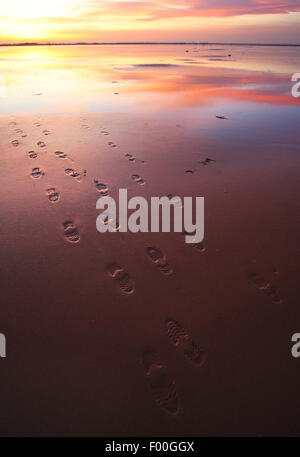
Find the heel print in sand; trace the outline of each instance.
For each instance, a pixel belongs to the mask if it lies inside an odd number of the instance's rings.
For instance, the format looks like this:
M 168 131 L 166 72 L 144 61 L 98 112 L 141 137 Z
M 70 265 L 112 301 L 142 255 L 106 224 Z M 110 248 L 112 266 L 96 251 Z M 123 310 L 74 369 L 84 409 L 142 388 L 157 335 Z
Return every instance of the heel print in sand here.
M 188 331 L 177 321 L 173 319 L 169 318 L 165 321 L 166 329 L 167 334 L 174 346 L 181 350 L 186 358 L 194 365 L 200 368 L 204 363 L 206 358 L 203 350 L 199 348 L 192 338 Z
M 80 239 L 80 235 L 78 230 L 74 223 L 71 221 L 67 221 L 63 224 L 63 228 L 65 240 L 71 243 L 79 243 Z
M 164 275 L 171 275 L 173 272 L 173 270 L 169 264 L 167 260 L 165 255 L 158 249 L 153 247 L 149 247 L 145 250 L 149 258 L 158 268 Z
M 134 290 L 134 284 L 128 272 L 125 271 L 120 265 L 116 264 L 112 264 L 107 267 L 107 272 L 109 276 L 113 278 L 117 282 L 119 287 L 122 292 L 128 295 L 133 294 Z
M 155 351 L 145 351 L 142 357 L 142 361 L 145 373 L 148 379 L 149 385 L 156 402 L 158 406 L 164 410 L 167 413 L 171 415 L 177 415 L 179 411 L 179 400 L 174 381 L 170 378 L 163 365 L 160 361 Z

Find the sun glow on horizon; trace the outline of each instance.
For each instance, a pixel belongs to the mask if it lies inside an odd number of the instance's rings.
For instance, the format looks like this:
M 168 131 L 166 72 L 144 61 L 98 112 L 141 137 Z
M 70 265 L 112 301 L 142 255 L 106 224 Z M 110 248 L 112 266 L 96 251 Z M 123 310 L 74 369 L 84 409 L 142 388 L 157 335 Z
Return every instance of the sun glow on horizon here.
M 73 9 L 76 2 L 73 0 L 49 0 L 51 1 L 30 0 L 25 2 L 24 0 L 12 0 L 0 7 L 1 15 L 8 18 L 28 19 L 41 18 L 52 18 L 64 16 L 66 14 L 67 14 Z
M 227 2 L 216 0 L 212 3 L 208 0 L 166 0 L 166 2 L 158 0 L 36 0 L 12 0 L 0 3 L 0 43 L 10 42 L 15 43 L 27 41 L 49 42 L 100 41 L 208 41 L 287 42 L 300 43 L 300 1 L 284 0 L 234 0 Z

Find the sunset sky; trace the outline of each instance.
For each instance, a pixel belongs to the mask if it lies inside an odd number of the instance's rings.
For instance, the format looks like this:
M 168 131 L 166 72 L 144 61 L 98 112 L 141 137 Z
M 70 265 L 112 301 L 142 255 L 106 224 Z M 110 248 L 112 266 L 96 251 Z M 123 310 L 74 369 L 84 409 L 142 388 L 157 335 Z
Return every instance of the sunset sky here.
M 32 41 L 44 42 L 103 41 L 223 41 L 237 42 L 300 43 L 300 0 L 155 0 L 18 0 L 0 0 L 0 43 Z

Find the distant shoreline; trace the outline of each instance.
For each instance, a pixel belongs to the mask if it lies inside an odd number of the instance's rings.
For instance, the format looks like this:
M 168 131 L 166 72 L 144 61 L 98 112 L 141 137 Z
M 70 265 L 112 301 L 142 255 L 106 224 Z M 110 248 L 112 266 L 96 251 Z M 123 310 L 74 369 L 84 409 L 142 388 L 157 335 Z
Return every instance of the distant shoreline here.
M 28 42 L 21 43 L 0 43 L 0 47 L 23 46 L 75 46 L 110 45 L 196 45 L 200 46 L 204 45 L 225 46 L 250 46 L 261 47 L 265 46 L 272 47 L 300 47 L 300 44 L 270 43 L 236 43 L 204 42 L 76 42 L 72 43 L 58 42 L 59 43 L 51 42 L 44 43 Z

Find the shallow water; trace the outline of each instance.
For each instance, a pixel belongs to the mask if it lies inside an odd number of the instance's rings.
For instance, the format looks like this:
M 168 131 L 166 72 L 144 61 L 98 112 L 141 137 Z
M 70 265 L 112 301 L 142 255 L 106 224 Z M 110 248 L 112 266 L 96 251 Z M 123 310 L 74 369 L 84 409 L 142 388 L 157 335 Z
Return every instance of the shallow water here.
M 36 115 L 43 113 L 86 113 L 109 112 L 152 116 L 157 120 L 170 120 L 192 130 L 195 136 L 200 131 L 212 137 L 227 139 L 234 137 L 236 141 L 259 142 L 279 142 L 288 139 L 298 142 L 297 121 L 299 114 L 299 101 L 291 96 L 291 75 L 299 71 L 299 47 L 274 47 L 194 45 L 100 45 L 96 46 L 6 47 L 1 48 L 0 74 L 6 87 L 6 98 L 1 99 L 0 114 L 18 113 Z M 225 116 L 229 119 L 223 123 L 214 116 Z

